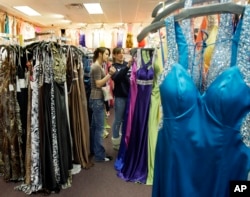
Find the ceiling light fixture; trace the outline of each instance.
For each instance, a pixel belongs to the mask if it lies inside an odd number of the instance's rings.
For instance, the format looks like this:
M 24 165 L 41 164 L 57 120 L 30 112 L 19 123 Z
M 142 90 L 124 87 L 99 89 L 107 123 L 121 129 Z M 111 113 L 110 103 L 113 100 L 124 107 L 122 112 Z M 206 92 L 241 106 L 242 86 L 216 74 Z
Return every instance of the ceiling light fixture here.
M 101 7 L 100 3 L 85 3 L 83 4 L 86 9 L 87 10 L 89 14 L 103 14 L 103 11 Z
M 25 14 L 29 16 L 39 16 L 42 15 L 33 9 L 27 6 L 15 6 L 12 8 L 14 8 Z

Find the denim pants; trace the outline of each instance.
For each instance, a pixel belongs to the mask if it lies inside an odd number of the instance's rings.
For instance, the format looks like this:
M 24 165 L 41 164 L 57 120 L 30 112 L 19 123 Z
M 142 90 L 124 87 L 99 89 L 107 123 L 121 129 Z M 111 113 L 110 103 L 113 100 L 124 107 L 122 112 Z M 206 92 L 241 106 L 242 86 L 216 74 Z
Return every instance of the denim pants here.
M 93 154 L 94 152 L 94 158 L 97 162 L 99 159 L 99 161 L 104 159 L 106 155 L 105 154 L 105 150 L 103 146 L 103 139 L 104 121 L 105 114 L 104 113 L 104 103 L 103 99 L 90 99 L 89 102 L 90 107 L 92 110 L 92 119 L 90 129 L 90 149 Z
M 119 138 L 120 136 L 119 132 L 121 128 L 124 118 L 126 105 L 127 99 L 128 98 L 122 97 L 115 97 L 114 108 L 115 111 L 114 116 L 114 121 L 112 127 L 113 138 Z

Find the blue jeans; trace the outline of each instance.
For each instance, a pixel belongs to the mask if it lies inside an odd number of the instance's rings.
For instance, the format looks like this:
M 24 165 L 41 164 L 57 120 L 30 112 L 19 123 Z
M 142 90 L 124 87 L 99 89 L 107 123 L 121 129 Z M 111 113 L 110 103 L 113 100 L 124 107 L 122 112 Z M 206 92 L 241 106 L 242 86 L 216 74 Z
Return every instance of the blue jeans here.
M 94 158 L 96 161 L 100 161 L 104 159 L 106 155 L 105 154 L 105 150 L 103 146 L 103 139 L 104 121 L 105 114 L 104 111 L 104 101 L 101 99 L 90 99 L 89 102 L 90 107 L 92 110 L 92 119 L 90 129 L 90 149 L 93 154 L 94 152 Z
M 113 138 L 119 138 L 120 136 L 119 132 L 121 128 L 122 124 L 124 120 L 125 110 L 126 106 L 127 98 L 121 97 L 115 97 L 114 107 L 115 111 L 114 116 L 114 121 L 112 127 Z

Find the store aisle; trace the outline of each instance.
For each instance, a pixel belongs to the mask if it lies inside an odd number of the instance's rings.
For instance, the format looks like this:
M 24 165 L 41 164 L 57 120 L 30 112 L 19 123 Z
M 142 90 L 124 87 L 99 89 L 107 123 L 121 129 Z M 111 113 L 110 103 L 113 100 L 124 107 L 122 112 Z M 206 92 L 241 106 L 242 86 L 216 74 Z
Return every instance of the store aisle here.
M 114 159 L 112 162 L 99 163 L 95 163 L 94 167 L 87 170 L 82 169 L 80 173 L 73 176 L 73 180 L 72 187 L 65 190 L 61 190 L 59 194 L 51 194 L 51 196 L 66 197 L 129 197 L 151 197 L 151 186 L 128 182 L 122 180 L 116 176 L 116 172 L 113 167 L 114 163 Z M 1 176 L 0 179 L 0 189 L 1 187 L 0 197 L 27 197 L 28 195 L 20 191 L 15 191 L 14 187 L 21 184 L 19 183 L 11 183 L 13 182 L 6 183 Z M 111 138 L 111 131 L 109 128 L 110 134 L 104 141 L 107 153 L 111 155 L 115 158 L 118 152 L 112 149 Z M 111 110 L 111 114 L 107 121 L 111 124 L 113 117 L 113 110 Z M 31 196 L 39 197 L 44 196 L 43 194 L 35 194 Z

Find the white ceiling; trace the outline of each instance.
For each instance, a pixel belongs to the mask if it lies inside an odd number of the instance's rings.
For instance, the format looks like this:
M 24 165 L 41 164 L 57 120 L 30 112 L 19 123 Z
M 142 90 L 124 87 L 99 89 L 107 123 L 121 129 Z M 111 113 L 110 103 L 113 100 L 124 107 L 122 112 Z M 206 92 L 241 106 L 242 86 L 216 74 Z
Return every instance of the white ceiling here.
M 153 18 L 151 16 L 153 10 L 158 4 L 162 0 L 0 0 L 0 10 L 5 11 L 8 13 L 24 20 L 43 27 L 49 27 L 53 26 L 62 28 L 77 27 L 94 24 L 115 24 L 132 23 L 136 23 L 147 24 L 151 22 Z M 103 9 L 104 13 L 103 15 L 89 15 L 84 7 L 79 8 L 75 7 L 69 7 L 66 5 L 74 3 L 82 5 L 82 3 L 95 3 L 99 1 Z M 14 6 L 25 6 L 23 5 L 29 6 L 39 12 L 43 16 L 35 16 L 29 17 L 12 8 Z M 61 19 L 55 18 L 54 14 L 59 14 L 64 16 L 64 19 L 67 19 L 71 21 L 71 23 L 66 23 Z
M 84 28 L 89 28 L 89 29 L 102 27 L 103 25 L 108 28 L 117 27 L 123 27 L 129 24 L 138 24 L 141 28 L 146 26 L 153 21 L 152 12 L 160 2 L 177 2 L 173 0 L 103 0 L 0 0 L 0 10 L 5 11 L 10 14 L 25 21 L 41 27 L 48 28 Z M 81 5 L 84 3 L 96 3 L 99 2 L 103 8 L 104 14 L 100 15 L 89 15 L 83 5 L 79 9 L 77 6 L 69 7 L 68 4 L 77 4 Z M 39 12 L 42 16 L 35 16 L 29 17 L 14 9 L 13 6 L 25 6 L 29 6 Z M 201 1 L 206 2 L 219 2 L 224 0 L 196 0 L 197 2 Z M 244 3 L 249 0 L 233 0 L 231 1 Z M 63 15 L 64 18 L 56 18 L 56 15 Z M 62 19 L 70 20 L 71 22 L 66 22 Z

